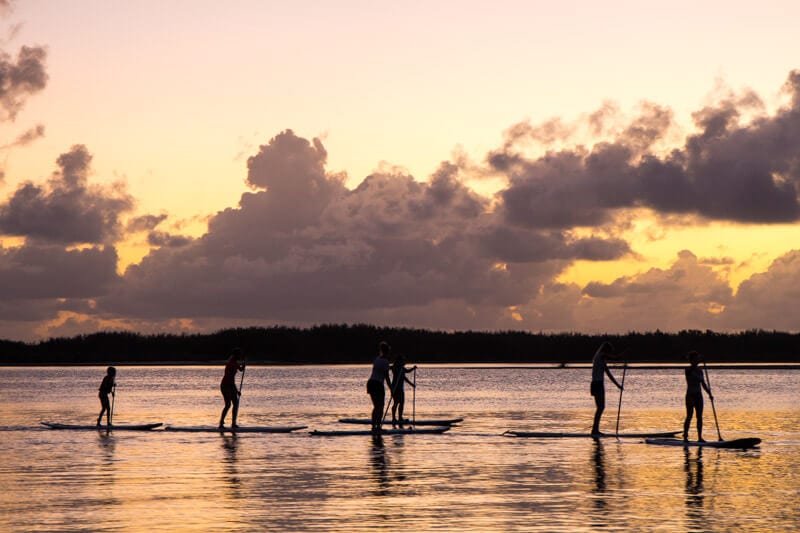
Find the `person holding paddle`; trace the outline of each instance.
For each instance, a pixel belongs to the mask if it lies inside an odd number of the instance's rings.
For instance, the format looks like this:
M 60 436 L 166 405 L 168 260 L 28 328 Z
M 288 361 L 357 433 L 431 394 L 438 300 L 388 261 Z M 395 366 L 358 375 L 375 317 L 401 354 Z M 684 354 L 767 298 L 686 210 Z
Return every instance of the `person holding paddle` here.
M 591 394 L 594 398 L 596 407 L 591 435 L 602 435 L 599 429 L 600 420 L 605 407 L 605 398 L 604 375 L 608 375 L 610 379 L 621 391 L 623 387 L 613 376 L 607 366 L 607 360 L 616 358 L 613 354 L 613 346 L 608 342 L 603 342 L 596 352 L 593 359 L 592 374 L 592 378 L 590 390 Z
M 371 417 L 371 429 L 374 434 L 378 434 L 380 431 L 383 417 L 383 413 L 385 402 L 385 395 L 384 382 L 391 387 L 391 381 L 389 375 L 390 364 L 388 359 L 391 349 L 388 343 L 381 341 L 379 344 L 379 353 L 373 363 L 371 376 L 367 382 L 367 391 L 370 396 L 373 406 Z
M 110 365 L 107 369 L 107 374 L 103 379 L 99 388 L 99 397 L 101 405 L 101 410 L 98 416 L 96 425 L 100 427 L 104 412 L 106 414 L 107 426 L 111 425 L 112 410 L 108 395 L 115 396 L 115 384 L 116 368 Z
M 241 392 L 237 387 L 235 381 L 236 371 L 245 371 L 245 364 L 241 362 L 242 354 L 240 348 L 234 348 L 225 366 L 224 375 L 220 384 L 220 389 L 224 399 L 225 405 L 222 411 L 219 424 L 220 428 L 224 427 L 224 420 L 231 406 L 233 406 L 231 428 L 237 428 L 237 419 Z
M 684 423 L 683 436 L 683 440 L 688 442 L 688 433 L 693 414 L 696 413 L 696 422 L 698 442 L 706 442 L 702 437 L 703 417 L 703 411 L 704 403 L 702 391 L 704 389 L 713 403 L 713 396 L 709 387 L 704 378 L 703 371 L 698 367 L 699 359 L 699 354 L 695 351 L 690 351 L 687 356 L 691 366 L 685 369 L 685 376 L 687 387 L 685 398 L 686 416 Z
M 392 407 L 392 426 L 395 427 L 399 423 L 401 429 L 404 425 L 403 415 L 405 399 L 404 390 L 404 381 L 413 387 L 417 386 L 406 375 L 412 372 L 418 367 L 408 368 L 405 367 L 405 359 L 403 355 L 398 355 L 391 367 L 392 375 L 392 380 L 391 387 L 393 404 Z

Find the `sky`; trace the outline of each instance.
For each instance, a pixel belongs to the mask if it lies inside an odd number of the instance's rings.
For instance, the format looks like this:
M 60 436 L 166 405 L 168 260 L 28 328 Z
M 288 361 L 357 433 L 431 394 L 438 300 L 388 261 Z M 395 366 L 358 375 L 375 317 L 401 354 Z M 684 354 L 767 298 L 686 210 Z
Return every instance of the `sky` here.
M 0 1 L 0 337 L 26 341 L 105 330 L 181 333 L 245 326 L 357 323 L 444 329 L 606 332 L 756 329 L 800 331 L 800 43 L 796 34 L 800 5 L 794 1 L 645 3 L 631 1 L 499 2 L 251 1 Z

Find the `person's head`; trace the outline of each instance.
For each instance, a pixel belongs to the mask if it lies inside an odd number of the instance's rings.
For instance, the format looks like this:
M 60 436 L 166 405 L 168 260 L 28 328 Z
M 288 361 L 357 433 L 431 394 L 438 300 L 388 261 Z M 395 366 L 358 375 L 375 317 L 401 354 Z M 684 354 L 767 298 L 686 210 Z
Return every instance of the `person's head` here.
M 696 366 L 698 364 L 699 360 L 699 353 L 695 351 L 689 351 L 687 355 L 688 360 L 692 366 Z
M 609 355 L 613 354 L 613 346 L 610 342 L 606 341 L 601 344 L 600 348 L 600 352 L 604 354 Z
M 112 366 L 109 366 L 107 369 L 107 375 L 111 376 L 115 376 L 116 374 L 116 368 Z
M 385 341 L 381 341 L 379 344 L 379 355 L 382 357 L 388 357 L 388 356 L 391 352 L 391 348 L 389 344 Z
M 235 360 L 237 360 L 241 359 L 242 355 L 241 349 L 237 347 L 233 349 L 231 353 L 231 357 Z

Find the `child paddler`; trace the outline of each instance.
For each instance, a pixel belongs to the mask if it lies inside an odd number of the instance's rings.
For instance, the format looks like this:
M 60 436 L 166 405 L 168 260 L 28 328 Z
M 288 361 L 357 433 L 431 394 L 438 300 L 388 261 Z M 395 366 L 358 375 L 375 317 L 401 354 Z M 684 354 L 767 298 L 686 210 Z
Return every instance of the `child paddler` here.
M 608 368 L 607 363 L 607 359 L 615 359 L 613 352 L 613 346 L 608 342 L 603 342 L 596 352 L 593 359 L 592 374 L 592 378 L 590 390 L 591 394 L 594 398 L 596 407 L 592 430 L 592 435 L 602 435 L 599 429 L 600 420 L 605 407 L 605 398 L 604 375 L 608 375 L 611 380 L 621 391 L 623 387 L 614 377 Z
M 407 374 L 414 371 L 417 367 L 409 368 L 405 368 L 405 359 L 403 355 L 398 355 L 391 367 L 392 375 L 391 386 L 392 398 L 393 402 L 392 409 L 392 426 L 395 427 L 399 424 L 402 429 L 404 422 L 403 416 L 405 399 L 404 390 L 404 383 L 406 382 L 415 388 L 415 384 L 407 377 Z
M 713 402 L 713 396 L 704 378 L 703 371 L 698 367 L 699 359 L 699 354 L 695 351 L 690 351 L 687 356 L 690 363 L 689 367 L 685 369 L 685 376 L 687 387 L 685 398 L 686 414 L 683 432 L 683 440 L 688 442 L 688 433 L 693 414 L 696 413 L 696 422 L 698 442 L 705 442 L 702 437 L 703 415 L 704 400 L 703 399 L 702 390 L 704 389 Z

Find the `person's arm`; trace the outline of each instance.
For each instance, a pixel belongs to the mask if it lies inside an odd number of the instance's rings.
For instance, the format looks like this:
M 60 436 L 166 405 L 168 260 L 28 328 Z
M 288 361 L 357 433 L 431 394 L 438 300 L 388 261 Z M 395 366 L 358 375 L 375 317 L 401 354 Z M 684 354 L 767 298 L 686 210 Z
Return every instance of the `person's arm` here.
M 711 400 L 713 400 L 713 396 L 710 389 L 707 384 L 704 377 L 703 377 L 701 373 L 701 385 L 708 395 Z
M 611 373 L 607 365 L 604 365 L 604 370 L 605 372 L 613 383 L 621 390 L 622 390 L 622 385 L 619 383 L 617 381 Z

